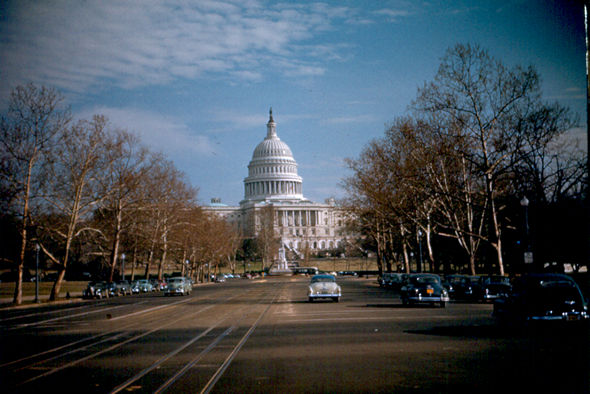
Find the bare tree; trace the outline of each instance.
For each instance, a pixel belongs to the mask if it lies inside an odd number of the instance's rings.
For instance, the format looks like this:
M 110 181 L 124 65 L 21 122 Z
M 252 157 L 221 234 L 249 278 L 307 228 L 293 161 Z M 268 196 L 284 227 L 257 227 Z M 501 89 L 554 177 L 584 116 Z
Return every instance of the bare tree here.
M 151 168 L 148 161 L 148 150 L 141 145 L 137 137 L 124 131 L 116 130 L 113 134 L 112 148 L 106 153 L 109 157 L 108 162 L 110 167 L 107 173 L 105 189 L 110 190 L 108 198 L 104 200 L 101 209 L 105 223 L 105 230 L 103 234 L 107 234 L 111 244 L 109 261 L 110 269 L 109 281 L 112 281 L 120 253 L 121 237 L 133 222 L 131 217 L 136 214 L 143 201 L 145 200 L 145 195 L 141 191 L 140 184 L 144 182 Z
M 540 94 L 538 75 L 532 67 L 507 69 L 501 62 L 494 59 L 484 50 L 476 46 L 458 45 L 448 50 L 442 61 L 434 80 L 419 90 L 414 106 L 417 111 L 425 113 L 436 113 L 438 121 L 444 121 L 458 130 L 457 137 L 471 140 L 467 145 L 471 150 L 464 153 L 466 158 L 474 163 L 485 186 L 490 232 L 489 242 L 495 248 L 499 273 L 504 275 L 504 266 L 502 252 L 502 233 L 503 227 L 500 214 L 502 207 L 499 198 L 503 191 L 499 187 L 502 177 L 511 165 L 511 158 L 522 142 L 521 128 L 516 127 L 521 119 L 525 118 L 539 100 Z
M 69 261 L 74 239 L 85 231 L 95 230 L 81 225 L 84 221 L 88 219 L 95 208 L 106 196 L 108 191 L 104 189 L 104 178 L 109 166 L 106 152 L 110 149 L 112 141 L 106 130 L 107 122 L 103 116 L 94 116 L 92 121 L 81 121 L 68 129 L 64 136 L 65 143 L 55 148 L 52 153 L 51 164 L 47 169 L 45 176 L 48 181 L 44 191 L 43 198 L 46 210 L 52 214 L 48 217 L 55 219 L 40 223 L 44 241 L 40 243 L 41 248 L 45 254 L 58 268 L 58 275 L 50 294 L 50 300 L 55 300 L 59 294 Z M 57 245 L 57 250 L 50 251 L 49 244 Z
M 562 200 L 565 196 L 580 195 L 584 177 L 587 176 L 586 163 L 587 154 L 582 143 L 567 132 L 576 125 L 576 120 L 570 116 L 568 109 L 562 107 L 557 104 L 543 105 L 530 113 L 519 125 L 521 129 L 524 141 L 519 150 L 514 153 L 514 160 L 513 174 L 515 182 L 514 188 L 521 191 L 541 204 L 552 203 Z
M 271 205 L 266 205 L 255 212 L 256 218 L 256 239 L 262 255 L 263 265 L 263 270 L 272 257 L 277 254 L 279 241 L 275 227 L 275 208 Z
M 157 252 L 161 252 L 158 266 L 158 279 L 162 279 L 164 266 L 167 258 L 171 232 L 178 222 L 182 222 L 181 215 L 196 197 L 196 190 L 192 189 L 184 180 L 184 174 L 177 170 L 172 162 L 165 159 L 158 154 L 152 158 L 152 165 L 144 186 L 144 191 L 148 197 L 143 208 L 146 219 L 144 231 L 149 241 L 149 247 L 144 276 L 149 277 L 151 265 Z
M 31 199 L 35 198 L 37 190 L 44 179 L 38 175 L 45 163 L 45 156 L 55 145 L 60 135 L 71 120 L 69 110 L 63 106 L 63 97 L 55 90 L 30 84 L 16 87 L 11 94 L 7 114 L 0 119 L 0 156 L 1 162 L 0 177 L 3 190 L 2 194 L 7 204 L 16 214 L 20 219 L 20 235 L 21 241 L 19 254 L 15 263 L 17 274 L 13 302 L 17 304 L 22 304 L 22 284 L 25 256 L 29 234 L 28 230 L 32 223 L 31 216 Z

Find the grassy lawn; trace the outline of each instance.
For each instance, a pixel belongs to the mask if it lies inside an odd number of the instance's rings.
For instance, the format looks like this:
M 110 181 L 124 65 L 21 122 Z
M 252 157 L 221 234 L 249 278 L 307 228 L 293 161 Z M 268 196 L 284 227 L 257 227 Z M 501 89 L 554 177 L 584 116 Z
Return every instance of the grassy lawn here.
M 74 282 L 63 282 L 60 292 L 60 296 L 65 296 L 69 292 L 72 294 L 77 294 L 83 291 L 88 282 L 80 282 L 76 281 Z M 13 297 L 15 288 L 15 282 L 4 282 L 0 284 L 0 297 L 4 298 L 7 297 Z M 53 282 L 39 282 L 39 297 L 48 296 L 53 286 Z M 23 282 L 23 297 L 35 295 L 35 282 Z

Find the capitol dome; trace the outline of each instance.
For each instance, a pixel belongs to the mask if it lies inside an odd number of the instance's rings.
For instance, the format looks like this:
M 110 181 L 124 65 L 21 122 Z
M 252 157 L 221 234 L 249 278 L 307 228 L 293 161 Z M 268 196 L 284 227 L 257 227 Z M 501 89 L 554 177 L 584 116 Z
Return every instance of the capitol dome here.
M 245 201 L 282 200 L 303 200 L 302 189 L 302 179 L 297 173 L 297 164 L 288 145 L 279 139 L 276 133 L 276 124 L 273 119 L 271 107 L 269 114 L 269 120 L 267 124 L 267 134 L 264 140 L 258 144 L 254 150 L 252 158 L 248 166 L 248 177 L 244 178 L 245 192 Z

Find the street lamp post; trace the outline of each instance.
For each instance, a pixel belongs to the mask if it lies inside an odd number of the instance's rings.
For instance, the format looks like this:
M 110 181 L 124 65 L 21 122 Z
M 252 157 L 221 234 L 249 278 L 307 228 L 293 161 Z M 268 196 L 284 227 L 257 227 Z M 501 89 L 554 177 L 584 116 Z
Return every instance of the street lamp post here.
M 520 202 L 521 206 L 524 208 L 525 218 L 525 243 L 524 262 L 527 267 L 527 271 L 531 271 L 530 267 L 532 267 L 533 261 L 533 254 L 531 250 L 531 246 L 529 232 L 529 223 L 528 212 L 529 200 L 524 195 Z
M 39 303 L 39 257 L 40 245 L 37 243 L 35 247 L 36 253 L 36 266 L 35 287 L 35 297 L 34 301 L 35 303 Z
M 422 231 L 419 228 L 418 233 L 418 237 L 419 255 L 419 261 L 420 267 L 418 267 L 418 272 L 422 272 L 423 270 L 422 250 L 421 243 Z
M 125 281 L 125 257 L 126 257 L 124 253 L 122 253 L 121 256 L 121 280 Z

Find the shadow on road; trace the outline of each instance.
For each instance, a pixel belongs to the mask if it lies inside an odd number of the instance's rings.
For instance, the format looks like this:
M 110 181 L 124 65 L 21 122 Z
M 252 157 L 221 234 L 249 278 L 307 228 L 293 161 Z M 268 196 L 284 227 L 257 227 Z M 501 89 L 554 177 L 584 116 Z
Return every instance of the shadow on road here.
M 583 339 L 582 343 L 587 342 L 588 328 L 588 324 L 530 324 L 504 325 L 493 323 L 488 324 L 461 325 L 453 326 L 438 326 L 426 329 L 416 330 L 408 330 L 403 332 L 412 334 L 429 335 L 453 337 L 476 338 L 550 338 L 557 342 L 564 340 Z

